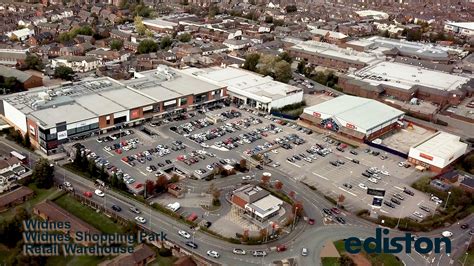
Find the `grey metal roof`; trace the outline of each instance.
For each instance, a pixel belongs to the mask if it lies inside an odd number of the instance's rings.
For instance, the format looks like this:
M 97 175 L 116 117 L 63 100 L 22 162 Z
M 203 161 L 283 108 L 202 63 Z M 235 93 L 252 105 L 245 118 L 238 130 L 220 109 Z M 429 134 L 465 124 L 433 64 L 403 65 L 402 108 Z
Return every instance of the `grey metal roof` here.
M 0 76 L 9 77 L 14 77 L 19 81 L 22 83 L 26 81 L 33 76 L 33 75 L 16 69 L 0 65 Z

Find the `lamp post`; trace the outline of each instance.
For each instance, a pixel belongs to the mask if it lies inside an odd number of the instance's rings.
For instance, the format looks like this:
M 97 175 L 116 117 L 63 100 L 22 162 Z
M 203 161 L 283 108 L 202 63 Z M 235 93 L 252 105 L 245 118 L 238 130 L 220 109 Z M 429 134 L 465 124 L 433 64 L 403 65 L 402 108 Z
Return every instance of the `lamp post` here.
M 451 194 L 451 190 L 450 192 L 449 190 L 447 199 L 445 203 L 444 209 L 446 209 L 449 199 L 449 198 Z
M 399 215 L 398 221 L 396 225 L 396 229 L 397 228 L 399 227 L 400 219 L 401 221 L 401 216 L 405 206 L 402 206 L 402 210 Z
M 296 220 L 296 219 L 298 207 L 297 205 L 295 208 L 294 218 L 293 223 L 292 230 L 293 232 L 295 224 Z

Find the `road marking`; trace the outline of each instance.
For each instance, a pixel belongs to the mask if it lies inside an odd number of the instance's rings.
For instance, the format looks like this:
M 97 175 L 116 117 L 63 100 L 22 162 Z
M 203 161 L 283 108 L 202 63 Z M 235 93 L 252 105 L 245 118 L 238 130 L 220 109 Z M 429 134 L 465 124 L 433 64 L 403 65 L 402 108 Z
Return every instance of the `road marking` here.
M 323 179 L 328 180 L 329 180 L 329 179 L 325 177 L 320 175 L 313 172 L 312 173 L 312 174 L 317 176 Z
M 339 189 L 344 191 L 356 197 L 357 197 L 357 194 L 351 192 L 347 190 L 342 188 L 343 187 L 338 187 Z
M 404 190 L 402 188 L 395 186 L 394 187 L 400 190 Z
M 287 163 L 291 164 L 299 168 L 300 168 L 302 167 L 294 163 L 290 162 L 287 161 Z

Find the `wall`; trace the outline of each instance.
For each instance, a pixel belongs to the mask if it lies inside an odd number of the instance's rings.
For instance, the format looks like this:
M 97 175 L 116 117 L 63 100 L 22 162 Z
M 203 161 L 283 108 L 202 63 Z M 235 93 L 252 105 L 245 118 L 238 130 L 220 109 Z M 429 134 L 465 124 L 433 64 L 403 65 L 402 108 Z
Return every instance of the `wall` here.
M 27 131 L 26 116 L 21 112 L 14 107 L 12 105 L 5 101 L 3 101 L 4 109 L 4 115 L 7 120 L 14 124 L 14 126 L 18 127 L 24 133 Z
M 271 102 L 269 108 L 279 108 L 283 107 L 287 105 L 298 103 L 303 101 L 303 91 L 300 92 L 288 95 L 287 96 L 280 99 L 274 100 Z

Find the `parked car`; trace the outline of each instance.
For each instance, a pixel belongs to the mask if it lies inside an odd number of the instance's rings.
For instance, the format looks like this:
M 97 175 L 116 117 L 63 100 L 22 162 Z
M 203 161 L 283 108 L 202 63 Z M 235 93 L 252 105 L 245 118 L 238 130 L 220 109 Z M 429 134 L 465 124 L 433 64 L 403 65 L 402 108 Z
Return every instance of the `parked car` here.
M 307 256 L 308 254 L 308 249 L 306 248 L 302 248 L 301 255 L 303 256 Z
M 393 194 L 394 197 L 400 200 L 404 200 L 405 198 L 401 195 L 398 193 Z
M 391 208 L 395 208 L 395 206 L 392 202 L 388 201 L 384 201 L 384 204 L 389 207 Z
M 246 251 L 242 249 L 238 248 L 234 248 L 233 251 L 234 254 L 241 255 L 245 255 L 246 253 Z
M 208 256 L 215 258 L 219 258 L 220 256 L 218 252 L 213 250 L 208 250 L 207 253 Z
M 86 197 L 90 197 L 88 198 L 92 197 L 93 193 L 92 195 L 92 192 L 86 191 L 82 194 Z
M 345 183 L 344 182 L 343 186 L 349 189 L 352 189 L 353 186 L 351 184 Z
M 119 212 L 122 210 L 120 206 L 116 205 L 112 205 L 112 207 L 111 207 L 114 211 Z
M 146 219 L 140 216 L 136 216 L 135 219 L 138 223 L 145 224 L 146 223 Z
M 340 218 L 339 216 L 335 218 L 339 223 L 344 224 L 346 223 L 345 219 L 341 217 Z

